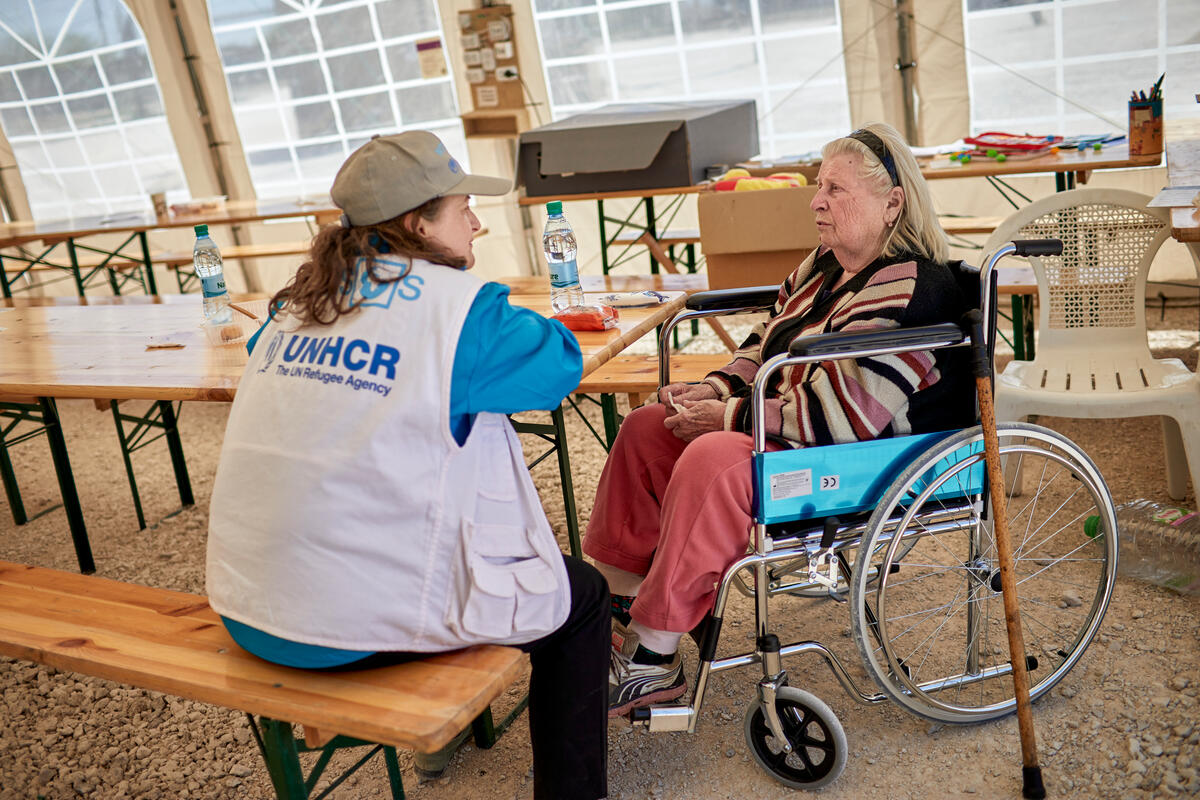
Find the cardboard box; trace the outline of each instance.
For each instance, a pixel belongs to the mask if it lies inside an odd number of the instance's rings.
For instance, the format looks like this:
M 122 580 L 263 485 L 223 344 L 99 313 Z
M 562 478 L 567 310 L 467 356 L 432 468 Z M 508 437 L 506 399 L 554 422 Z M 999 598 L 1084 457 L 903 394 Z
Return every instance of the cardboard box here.
M 738 163 L 733 166 L 745 169 L 754 177 L 764 177 L 778 173 L 799 173 L 804 175 L 810 185 L 815 184 L 820 165 L 819 163 L 772 163 L 765 165 L 761 162 L 751 161 Z
M 808 187 L 736 192 L 701 192 L 697 198 L 701 245 L 706 260 L 709 289 L 737 288 L 781 283 L 820 243 L 810 204 L 817 190 L 813 185 Z
M 749 100 L 700 102 L 609 105 L 522 133 L 519 139 L 517 179 L 529 197 L 550 196 L 691 186 L 704 180 L 709 166 L 734 164 L 758 153 L 759 145 L 755 102 Z

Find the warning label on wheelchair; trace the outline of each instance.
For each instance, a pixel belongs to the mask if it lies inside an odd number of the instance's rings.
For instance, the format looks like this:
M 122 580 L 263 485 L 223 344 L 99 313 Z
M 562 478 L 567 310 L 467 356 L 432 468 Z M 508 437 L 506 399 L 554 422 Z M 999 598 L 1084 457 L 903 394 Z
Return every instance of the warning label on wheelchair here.
M 776 501 L 813 494 L 813 477 L 811 468 L 797 471 L 780 473 L 770 476 L 770 486 L 771 500 Z

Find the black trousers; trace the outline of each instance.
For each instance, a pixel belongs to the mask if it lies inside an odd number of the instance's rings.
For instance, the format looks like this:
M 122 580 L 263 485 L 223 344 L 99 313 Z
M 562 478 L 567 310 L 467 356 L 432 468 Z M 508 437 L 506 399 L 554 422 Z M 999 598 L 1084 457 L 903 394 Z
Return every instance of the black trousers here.
M 597 800 L 607 796 L 608 677 L 611 643 L 611 619 L 607 583 L 596 569 L 580 559 L 564 556 L 571 589 L 571 610 L 562 627 L 546 637 L 519 646 L 531 656 L 529 719 L 534 769 L 534 796 L 536 800 Z
M 595 568 L 578 558 L 563 555 L 570 586 L 571 611 L 562 626 L 548 636 L 517 646 L 530 655 L 529 722 L 534 768 L 534 800 L 598 800 L 607 796 L 608 675 L 611 645 L 611 616 L 607 582 Z M 431 653 L 379 652 L 360 660 L 330 669 L 335 671 L 376 667 L 424 658 Z

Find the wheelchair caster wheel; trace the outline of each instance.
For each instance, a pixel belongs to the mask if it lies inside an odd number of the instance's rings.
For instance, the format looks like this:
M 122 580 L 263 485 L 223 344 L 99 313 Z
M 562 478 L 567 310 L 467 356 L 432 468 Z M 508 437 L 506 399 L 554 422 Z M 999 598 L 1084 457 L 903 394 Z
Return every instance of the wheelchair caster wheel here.
M 781 687 L 777 692 L 776 709 L 792 752 L 787 752 L 769 729 L 761 703 L 754 703 L 747 711 L 744 728 L 747 742 L 755 761 L 778 781 L 792 788 L 807 790 L 820 789 L 836 780 L 844 769 L 847 758 L 847 744 L 844 731 L 838 719 L 824 702 L 810 693 L 791 687 Z

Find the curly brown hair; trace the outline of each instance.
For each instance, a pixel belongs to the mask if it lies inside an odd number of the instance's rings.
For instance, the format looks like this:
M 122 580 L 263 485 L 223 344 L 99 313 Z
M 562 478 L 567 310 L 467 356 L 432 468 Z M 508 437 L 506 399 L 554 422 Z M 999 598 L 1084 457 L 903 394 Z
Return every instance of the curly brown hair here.
M 445 197 L 437 197 L 399 216 L 375 225 L 345 227 L 336 224 L 323 227 L 313 239 L 307 258 L 287 284 L 272 297 L 270 309 L 284 308 L 303 325 L 314 324 L 328 325 L 357 308 L 362 299 L 354 300 L 355 267 L 360 257 L 367 260 L 372 281 L 381 284 L 399 281 L 409 272 L 409 264 L 398 273 L 381 271 L 375 259 L 382 254 L 407 256 L 457 268 L 467 267 L 467 259 L 442 253 L 433 243 L 415 232 L 416 216 L 432 222 L 442 210 Z

